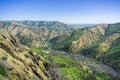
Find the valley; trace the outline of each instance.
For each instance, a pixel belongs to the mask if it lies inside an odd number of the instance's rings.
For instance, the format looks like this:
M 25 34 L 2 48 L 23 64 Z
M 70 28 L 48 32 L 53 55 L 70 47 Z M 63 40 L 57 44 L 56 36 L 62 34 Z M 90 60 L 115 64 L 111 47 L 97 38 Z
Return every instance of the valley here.
M 27 20 L 25 21 L 0 21 L 0 75 L 0 79 L 17 80 L 19 79 L 24 80 L 57 80 L 119 80 L 120 78 L 120 42 L 119 44 L 120 38 L 120 23 L 108 24 L 99 24 L 86 26 L 81 28 L 81 25 L 80 27 L 76 27 L 76 25 L 71 25 L 56 21 L 31 21 Z

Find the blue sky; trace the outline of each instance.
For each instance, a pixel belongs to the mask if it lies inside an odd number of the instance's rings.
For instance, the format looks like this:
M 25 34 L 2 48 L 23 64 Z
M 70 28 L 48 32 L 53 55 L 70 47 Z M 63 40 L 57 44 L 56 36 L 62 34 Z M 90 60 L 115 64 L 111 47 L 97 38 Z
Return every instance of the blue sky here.
M 120 0 L 0 0 L 0 20 L 40 20 L 59 21 L 67 23 L 111 23 L 120 22 Z

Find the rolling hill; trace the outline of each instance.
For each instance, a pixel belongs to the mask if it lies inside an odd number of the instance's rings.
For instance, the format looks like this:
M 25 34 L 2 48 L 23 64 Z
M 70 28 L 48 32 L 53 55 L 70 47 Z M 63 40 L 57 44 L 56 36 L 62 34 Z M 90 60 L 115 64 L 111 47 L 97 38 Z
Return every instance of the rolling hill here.
M 70 27 L 68 27 L 70 26 L 63 23 L 55 21 L 0 21 L 0 28 L 3 29 L 7 30 L 9 32 L 13 35 L 17 37 L 20 41 L 20 43 L 21 43 L 29 47 L 48 47 L 49 45 L 49 40 L 55 37 L 63 34 L 66 33 L 76 30 L 74 28 Z

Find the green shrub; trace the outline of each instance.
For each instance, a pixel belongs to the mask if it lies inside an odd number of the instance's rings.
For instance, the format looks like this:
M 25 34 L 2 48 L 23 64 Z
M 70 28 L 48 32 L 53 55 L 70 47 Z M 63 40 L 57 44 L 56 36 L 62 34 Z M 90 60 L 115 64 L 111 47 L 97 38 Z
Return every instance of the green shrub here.
M 29 58 L 29 54 L 25 54 L 23 55 L 27 58 Z
M 5 76 L 6 75 L 6 71 L 5 67 L 1 64 L 0 65 L 0 75 Z
M 3 59 L 1 60 L 7 60 L 7 56 L 5 56 L 1 58 Z

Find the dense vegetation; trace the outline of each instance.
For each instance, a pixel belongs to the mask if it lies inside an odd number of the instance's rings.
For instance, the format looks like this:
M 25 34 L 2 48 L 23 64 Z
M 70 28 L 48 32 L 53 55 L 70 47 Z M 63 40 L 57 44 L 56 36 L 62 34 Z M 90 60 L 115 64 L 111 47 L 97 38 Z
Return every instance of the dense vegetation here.
M 0 64 L 0 75 L 5 76 L 6 74 L 7 73 L 4 65 Z
M 120 23 L 115 23 L 117 24 L 111 24 L 107 25 L 109 26 L 106 30 L 106 35 L 111 35 L 116 32 L 118 32 L 119 29 L 120 31 Z
M 117 71 L 120 73 L 120 38 L 116 39 L 111 45 L 111 47 L 107 52 L 107 54 L 101 57 L 103 62 L 108 65 L 112 67 Z

